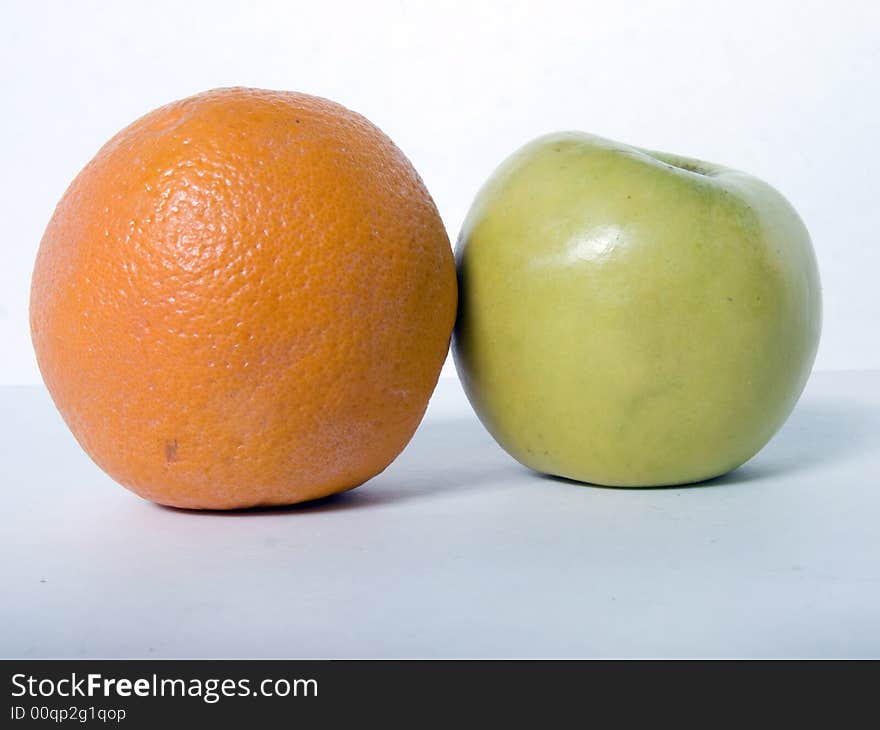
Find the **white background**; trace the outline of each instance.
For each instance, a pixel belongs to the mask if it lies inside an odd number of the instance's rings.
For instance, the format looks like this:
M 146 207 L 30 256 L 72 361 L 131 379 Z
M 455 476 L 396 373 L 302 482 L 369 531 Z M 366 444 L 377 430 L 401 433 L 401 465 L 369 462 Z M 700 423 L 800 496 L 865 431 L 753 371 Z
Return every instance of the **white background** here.
M 28 334 L 27 302 L 32 262 L 44 227 L 67 184 L 106 139 L 135 118 L 168 101 L 216 86 L 239 85 L 298 90 L 332 98 L 366 115 L 388 133 L 413 161 L 435 198 L 453 240 L 474 193 L 500 160 L 532 137 L 559 129 L 581 129 L 641 146 L 703 158 L 752 172 L 782 190 L 804 217 L 818 252 L 825 294 L 825 324 L 818 369 L 880 368 L 880 299 L 876 281 L 880 267 L 877 134 L 880 129 L 880 9 L 873 2 L 623 2 L 616 0 L 565 2 L 285 2 L 15 2 L 3 0 L 0 4 L 0 141 L 0 194 L 3 227 L 0 283 L 0 383 L 39 383 Z

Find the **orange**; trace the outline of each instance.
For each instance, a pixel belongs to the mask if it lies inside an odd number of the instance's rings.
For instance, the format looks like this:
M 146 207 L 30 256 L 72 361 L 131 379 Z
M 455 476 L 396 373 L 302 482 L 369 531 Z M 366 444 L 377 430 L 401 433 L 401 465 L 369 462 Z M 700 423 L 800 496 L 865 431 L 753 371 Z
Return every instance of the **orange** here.
M 146 499 L 183 508 L 223 509 L 295 503 L 350 489 L 380 473 L 407 444 L 422 417 L 444 361 L 455 316 L 457 292 L 452 250 L 438 212 L 421 179 L 401 151 L 369 120 L 331 101 L 299 93 L 236 88 L 210 91 L 156 109 L 118 133 L 75 178 L 58 205 L 41 241 L 32 280 L 30 312 L 32 337 L 41 372 L 55 404 L 83 449 L 112 477 Z

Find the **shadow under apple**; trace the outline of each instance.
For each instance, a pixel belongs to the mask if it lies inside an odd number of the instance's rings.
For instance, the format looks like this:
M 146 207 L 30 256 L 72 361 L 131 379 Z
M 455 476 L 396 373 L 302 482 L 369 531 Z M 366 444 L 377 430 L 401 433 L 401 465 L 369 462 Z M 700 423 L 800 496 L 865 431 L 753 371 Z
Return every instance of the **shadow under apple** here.
M 764 479 L 786 473 L 795 473 L 850 459 L 877 447 L 877 435 L 880 431 L 880 409 L 852 402 L 825 398 L 801 401 L 786 423 L 762 451 L 737 470 L 709 482 L 730 484 L 757 479 Z
M 781 429 L 762 450 L 742 466 L 718 477 L 689 484 L 639 488 L 632 491 L 717 487 L 766 480 L 775 476 L 800 472 L 845 459 L 851 459 L 863 452 L 876 447 L 876 434 L 880 433 L 880 409 L 829 399 L 800 402 Z M 631 489 L 587 484 L 554 475 L 540 474 L 545 479 L 604 489 Z
M 458 491 L 487 487 L 502 490 L 521 485 L 532 477 L 598 489 L 607 488 L 534 472 L 519 464 L 499 447 L 474 416 L 424 422 L 399 458 L 381 474 L 352 490 L 298 505 L 200 513 L 230 517 L 283 512 L 304 514 L 372 507 L 445 496 Z M 784 426 L 759 454 L 738 469 L 716 478 L 694 484 L 652 488 L 668 489 L 720 487 L 765 480 L 779 475 L 800 472 L 852 458 L 876 446 L 876 434 L 880 432 L 880 408 L 828 399 L 802 400 Z

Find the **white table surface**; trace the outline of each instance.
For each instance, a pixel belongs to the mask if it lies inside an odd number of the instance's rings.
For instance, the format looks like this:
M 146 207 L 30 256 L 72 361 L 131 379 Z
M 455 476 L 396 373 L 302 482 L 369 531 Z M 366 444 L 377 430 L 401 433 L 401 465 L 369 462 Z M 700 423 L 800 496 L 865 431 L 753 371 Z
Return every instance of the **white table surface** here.
M 0 534 L 0 657 L 880 657 L 880 372 L 816 373 L 790 421 L 762 453 L 738 471 L 702 486 L 644 490 L 604 489 L 542 477 L 521 467 L 496 446 L 473 415 L 455 380 L 441 381 L 424 423 L 406 451 L 386 472 L 356 491 L 309 506 L 260 512 L 192 513 L 153 506 L 111 482 L 80 450 L 41 387 L 0 388 L 0 476 L 4 506 Z

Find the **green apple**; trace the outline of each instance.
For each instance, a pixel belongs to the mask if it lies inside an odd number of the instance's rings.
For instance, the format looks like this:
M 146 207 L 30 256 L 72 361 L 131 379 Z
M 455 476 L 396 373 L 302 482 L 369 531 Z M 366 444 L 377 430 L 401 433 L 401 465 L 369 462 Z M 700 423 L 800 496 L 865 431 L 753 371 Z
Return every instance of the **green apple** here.
M 537 471 L 602 485 L 636 487 L 690 483 L 716 477 L 744 463 L 762 448 L 787 419 L 805 385 L 815 357 L 821 326 L 821 291 L 815 256 L 806 228 L 792 206 L 771 186 L 749 175 L 706 162 L 636 148 L 583 133 L 565 132 L 538 138 L 503 162 L 479 193 L 465 221 L 456 252 L 460 284 L 460 308 L 453 349 L 458 372 L 476 413 L 499 444 L 520 462 Z

